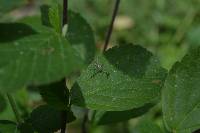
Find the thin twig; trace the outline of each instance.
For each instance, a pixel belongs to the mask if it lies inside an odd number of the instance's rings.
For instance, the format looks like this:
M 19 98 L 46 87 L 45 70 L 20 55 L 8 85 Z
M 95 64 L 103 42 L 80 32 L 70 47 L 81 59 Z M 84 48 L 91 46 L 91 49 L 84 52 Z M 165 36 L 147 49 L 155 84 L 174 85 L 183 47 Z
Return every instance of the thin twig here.
M 22 122 L 19 112 L 18 112 L 16 104 L 14 99 L 11 94 L 7 94 L 8 99 L 12 109 L 14 113 L 18 124 L 20 124 Z
M 68 24 L 68 0 L 63 0 L 63 25 L 62 23 L 63 27 Z M 67 131 L 67 112 L 65 109 L 62 113 L 62 122 L 61 133 L 66 133 Z M 65 32 L 64 35 L 65 37 Z
M 125 133 L 130 133 L 129 128 L 128 129 L 129 124 L 128 121 L 126 121 L 122 123 L 123 131 Z
M 88 133 L 87 127 L 88 117 L 88 110 L 87 110 L 84 115 L 83 121 L 82 124 L 82 133 Z
M 68 0 L 63 0 L 63 26 L 66 24 L 68 24 Z
M 92 110 L 92 114 L 91 121 L 93 122 L 95 118 L 97 111 L 95 109 L 93 112 Z
M 111 22 L 107 33 L 105 42 L 103 52 L 105 52 L 108 46 L 110 39 L 110 38 L 112 34 L 114 22 L 117 15 L 120 3 L 120 0 L 116 0 L 116 1 L 113 13 Z
M 66 110 L 62 112 L 62 122 L 61 129 L 61 133 L 66 133 L 66 129 L 67 119 L 66 120 L 67 116 L 67 111 Z

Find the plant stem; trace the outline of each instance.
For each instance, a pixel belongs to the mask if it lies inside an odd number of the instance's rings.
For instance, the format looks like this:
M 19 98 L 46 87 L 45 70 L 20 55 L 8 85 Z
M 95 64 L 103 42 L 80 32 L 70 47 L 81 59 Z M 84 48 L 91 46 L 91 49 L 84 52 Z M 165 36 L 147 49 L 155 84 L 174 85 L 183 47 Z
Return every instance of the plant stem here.
M 67 24 L 68 24 L 68 0 L 63 0 L 63 26 Z
M 87 129 L 86 125 L 87 127 L 88 117 L 88 110 L 87 110 L 84 115 L 83 121 L 82 124 L 82 133 L 88 133 Z
M 116 0 L 116 1 L 113 13 L 110 25 L 107 33 L 105 42 L 103 52 L 105 52 L 108 46 L 110 39 L 110 38 L 112 34 L 114 22 L 117 15 L 120 3 L 120 0 Z
M 64 28 L 66 27 L 64 26 L 68 24 L 68 0 L 63 0 L 63 25 L 62 23 L 63 27 Z M 67 112 L 65 109 L 62 113 L 62 122 L 61 133 L 66 133 L 67 131 Z M 64 33 L 63 32 L 63 36 L 65 36 L 65 33 Z M 65 29 L 64 31 L 65 32 Z
M 61 133 L 66 133 L 66 129 L 67 119 L 66 120 L 67 116 L 67 111 L 63 111 L 62 114 L 62 120 Z
M 125 133 L 130 133 L 128 126 L 129 122 L 128 124 L 128 121 L 126 121 L 122 123 L 123 131 Z
M 18 111 L 17 108 L 15 101 L 11 94 L 7 94 L 8 99 L 12 109 L 14 113 L 18 124 L 20 124 L 22 122 Z

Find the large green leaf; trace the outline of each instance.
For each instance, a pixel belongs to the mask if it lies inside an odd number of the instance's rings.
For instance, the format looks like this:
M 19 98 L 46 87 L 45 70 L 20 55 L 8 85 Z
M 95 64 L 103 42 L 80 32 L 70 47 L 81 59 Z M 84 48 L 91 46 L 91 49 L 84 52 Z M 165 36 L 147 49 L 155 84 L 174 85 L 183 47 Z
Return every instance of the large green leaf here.
M 3 94 L 2 95 L 0 91 L 0 113 L 4 111 L 7 105 L 5 98 Z
M 94 117 L 94 121 L 93 119 L 94 124 L 100 125 L 104 125 L 114 123 L 126 121 L 133 118 L 140 116 L 149 111 L 149 109 L 154 105 L 152 104 L 147 104 L 142 107 L 130 110 L 124 111 L 97 111 Z
M 31 114 L 30 118 L 29 122 L 30 121 L 34 128 L 38 133 L 52 133 L 60 129 L 62 125 L 62 111 L 56 110 L 56 109 L 51 107 L 47 105 L 42 105 L 44 106 L 40 106 L 34 110 L 33 111 Z M 74 117 L 72 112 L 70 111 L 68 111 L 67 116 L 67 121 L 68 123 L 73 121 L 74 119 L 75 121 L 75 117 Z
M 196 48 L 191 51 L 185 56 L 181 62 L 177 62 L 173 67 L 168 76 L 165 83 L 163 92 L 162 93 L 162 103 L 163 107 L 164 119 L 166 125 L 169 130 L 174 133 L 181 133 L 186 132 L 190 133 L 195 130 L 199 128 L 200 128 L 200 81 L 200 47 Z
M 17 126 L 17 124 L 11 121 L 5 120 L 0 120 L 0 133 L 19 133 Z
M 145 49 L 139 46 L 129 45 L 121 45 L 121 46 L 113 48 L 107 51 L 104 55 L 100 55 L 96 57 L 92 64 L 83 72 L 81 76 L 78 80 L 78 84 L 73 87 L 72 96 L 72 103 L 81 106 L 87 107 L 91 109 L 97 110 L 118 111 L 128 110 L 140 107 L 147 103 L 149 103 L 154 99 L 159 97 L 161 88 L 165 79 L 166 73 L 164 69 L 160 67 L 159 62 L 152 54 Z
M 41 18 L 41 17 L 36 15 L 36 16 L 25 17 L 25 18 L 19 20 L 18 23 L 22 23 L 27 25 L 32 28 L 32 29 L 38 33 L 41 33 L 48 32 L 49 27 L 42 25 Z
M 48 104 L 53 106 L 57 108 L 58 109 L 64 110 L 68 108 L 69 106 L 69 91 L 66 86 L 66 82 L 64 78 L 63 80 L 62 80 L 58 82 L 52 83 L 48 85 L 44 85 L 39 87 L 40 89 L 40 94 L 41 94 L 44 101 L 48 103 Z
M 70 45 L 66 39 L 61 37 L 56 33 L 48 31 L 49 33 L 33 35 L 10 43 L 4 43 L 0 44 L 0 90 L 6 91 L 10 91 L 14 89 L 18 89 L 24 86 L 29 85 L 37 85 L 46 84 L 55 81 L 59 80 L 67 76 L 74 71 L 78 70 L 82 65 L 82 61 Z
M 141 120 L 136 126 L 133 132 L 134 133 L 163 133 L 163 132 L 159 126 L 157 124 L 150 120 Z
M 93 59 L 95 55 L 95 43 L 94 34 L 92 29 L 88 23 L 80 14 L 70 11 L 69 14 L 69 22 L 67 34 L 66 33 L 67 38 L 72 45 L 80 54 L 82 58 L 87 64 L 91 62 Z

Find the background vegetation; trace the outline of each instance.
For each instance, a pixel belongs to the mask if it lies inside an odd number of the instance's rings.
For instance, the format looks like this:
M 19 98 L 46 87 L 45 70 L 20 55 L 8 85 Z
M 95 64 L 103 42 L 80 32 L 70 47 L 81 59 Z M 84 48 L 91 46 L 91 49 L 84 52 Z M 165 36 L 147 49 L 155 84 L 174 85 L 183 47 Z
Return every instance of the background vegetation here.
M 109 48 L 118 44 L 132 42 L 141 45 L 159 57 L 162 66 L 168 70 L 169 70 L 175 62 L 181 60 L 187 51 L 200 45 L 200 0 L 122 0 L 117 18 L 115 24 L 112 39 L 109 44 Z M 87 21 L 91 25 L 95 35 L 97 54 L 103 47 L 105 37 L 112 13 L 114 2 L 114 0 L 69 0 L 69 7 L 71 10 L 81 14 Z M 106 125 L 91 127 L 92 133 L 123 133 L 127 132 L 136 133 L 150 133 L 148 129 L 149 128 L 153 129 L 151 133 L 168 132 L 164 129 L 161 112 L 161 106 L 159 103 L 151 109 L 144 115 L 127 121 Z M 29 22 L 36 25 L 40 15 L 40 6 L 44 4 L 49 4 L 53 2 L 50 0 L 0 0 L 0 22 Z M 39 93 L 34 88 L 25 89 L 25 88 L 16 92 L 14 96 L 21 115 L 25 119 L 31 111 L 38 106 L 44 103 Z M 68 129 L 70 133 L 76 133 L 81 131 L 82 121 L 84 117 L 85 110 L 73 105 L 72 109 L 78 120 L 68 125 Z M 6 97 L 4 96 L 0 96 L 0 119 L 12 120 L 15 121 L 15 117 Z M 101 124 L 101 117 L 104 113 L 98 113 L 99 117 L 95 118 L 94 122 Z M 115 119 L 116 115 L 113 117 L 104 119 Z M 0 35 L 0 42 L 4 39 Z M 119 118 L 124 116 L 118 114 Z M 4 29 L 0 26 L 0 30 Z

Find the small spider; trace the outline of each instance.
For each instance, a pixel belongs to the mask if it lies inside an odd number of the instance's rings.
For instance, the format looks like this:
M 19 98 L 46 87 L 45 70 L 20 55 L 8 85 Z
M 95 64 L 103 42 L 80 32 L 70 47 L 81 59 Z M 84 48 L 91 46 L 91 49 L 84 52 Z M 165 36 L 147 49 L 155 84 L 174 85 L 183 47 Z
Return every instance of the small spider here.
M 95 61 L 94 65 L 95 69 L 95 73 L 90 77 L 93 78 L 98 74 L 102 73 L 106 75 L 107 79 L 110 75 L 110 73 L 103 70 L 103 65 L 98 63 L 98 61 Z

